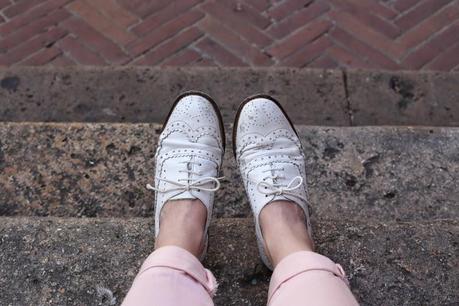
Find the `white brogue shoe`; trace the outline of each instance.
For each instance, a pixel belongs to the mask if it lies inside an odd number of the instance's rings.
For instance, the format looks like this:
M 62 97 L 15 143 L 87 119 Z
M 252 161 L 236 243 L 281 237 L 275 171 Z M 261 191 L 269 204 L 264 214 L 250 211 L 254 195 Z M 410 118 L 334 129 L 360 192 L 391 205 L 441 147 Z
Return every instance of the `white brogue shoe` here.
M 305 213 L 308 231 L 311 235 L 311 230 L 308 207 L 304 153 L 296 132 L 291 122 L 278 102 L 268 95 L 258 95 L 246 99 L 239 108 L 233 129 L 233 144 L 234 152 L 251 206 L 254 214 L 259 251 L 263 262 L 272 270 L 272 264 L 268 258 L 259 222 L 259 214 L 265 206 L 273 201 L 284 200 L 291 201 L 299 205 Z
M 154 186 L 147 185 L 147 188 L 155 191 L 155 233 L 157 237 L 160 230 L 160 219 L 161 211 L 166 202 L 175 200 L 188 199 L 200 199 L 207 209 L 207 218 L 204 237 L 205 245 L 201 260 L 205 255 L 207 248 L 207 231 L 211 218 L 215 192 L 220 188 L 219 174 L 222 163 L 225 144 L 225 137 L 221 115 L 215 102 L 205 94 L 198 92 L 186 92 L 177 98 L 171 110 L 161 133 L 155 157 L 156 165 Z

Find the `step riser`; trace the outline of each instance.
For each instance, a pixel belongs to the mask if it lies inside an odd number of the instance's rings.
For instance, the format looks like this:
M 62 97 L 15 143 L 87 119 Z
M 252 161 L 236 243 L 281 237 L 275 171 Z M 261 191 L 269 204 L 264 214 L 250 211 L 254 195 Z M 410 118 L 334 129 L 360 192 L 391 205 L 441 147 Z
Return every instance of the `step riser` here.
M 148 124 L 26 124 L 2 123 L 0 130 L 0 215 L 14 216 L 19 215 L 57 216 L 76 217 L 83 216 L 144 217 L 152 215 L 154 194 L 145 189 L 145 185 L 153 180 L 154 152 L 160 129 L 160 125 Z M 324 128 L 299 126 L 298 130 L 307 156 L 308 185 L 314 218 L 330 218 L 394 220 L 409 220 L 447 218 L 459 217 L 459 210 L 457 180 L 459 176 L 459 128 L 401 128 L 388 127 Z M 241 180 L 232 155 L 231 143 L 228 143 L 223 172 L 227 179 L 217 194 L 215 206 L 215 217 L 238 217 L 251 215 Z
M 152 250 L 153 242 L 152 223 L 144 219 L 123 220 L 77 219 L 52 219 L 2 218 L 0 224 L 0 238 L 2 250 L 0 257 L 0 295 L 5 305 L 95 305 L 102 300 L 97 297 L 96 288 L 101 286 L 112 291 L 118 303 L 123 299 L 142 262 Z M 351 288 L 362 305 L 451 305 L 459 299 L 457 288 L 457 258 L 453 255 L 458 253 L 459 223 L 452 221 L 401 223 L 353 223 L 339 221 L 323 221 L 316 225 L 316 239 L 319 252 L 342 264 L 350 279 Z M 205 265 L 214 272 L 219 282 L 219 291 L 215 299 L 216 305 L 265 305 L 270 273 L 259 261 L 251 219 L 221 219 L 211 225 L 209 253 Z
M 186 90 L 197 89 L 208 93 L 213 96 L 221 108 L 225 122 L 232 122 L 238 105 L 246 97 L 260 92 L 269 93 L 281 101 L 296 123 L 310 125 L 344 126 L 353 125 L 410 125 L 459 126 L 459 73 L 405 72 L 331 71 L 292 69 L 265 69 L 217 68 L 165 69 L 136 67 L 118 68 L 79 68 L 16 68 L 0 69 L 0 121 L 106 122 L 162 122 L 176 96 Z

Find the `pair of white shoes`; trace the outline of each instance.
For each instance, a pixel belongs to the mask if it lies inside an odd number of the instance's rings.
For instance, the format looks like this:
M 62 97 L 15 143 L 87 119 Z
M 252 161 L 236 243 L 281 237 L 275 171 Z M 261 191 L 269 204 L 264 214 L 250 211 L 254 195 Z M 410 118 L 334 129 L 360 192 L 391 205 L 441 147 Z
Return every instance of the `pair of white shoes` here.
M 291 122 L 277 101 L 267 95 L 258 95 L 249 98 L 242 102 L 237 113 L 233 129 L 233 150 L 255 218 L 257 239 L 261 257 L 264 263 L 272 270 L 272 265 L 267 255 L 259 221 L 259 214 L 265 206 L 273 201 L 282 200 L 292 201 L 304 210 L 308 232 L 311 233 L 307 199 L 306 180 L 304 154 L 296 132 Z M 215 102 L 208 96 L 199 92 L 187 92 L 177 98 L 167 119 L 160 136 L 156 156 L 155 186 L 147 185 L 149 189 L 155 190 L 155 231 L 157 236 L 160 230 L 160 216 L 162 208 L 167 201 L 183 199 L 198 199 L 206 206 L 208 214 L 205 230 L 205 245 L 202 259 L 207 249 L 207 231 L 211 218 L 215 192 L 221 187 L 219 173 L 221 169 L 225 147 L 225 136 L 221 114 Z

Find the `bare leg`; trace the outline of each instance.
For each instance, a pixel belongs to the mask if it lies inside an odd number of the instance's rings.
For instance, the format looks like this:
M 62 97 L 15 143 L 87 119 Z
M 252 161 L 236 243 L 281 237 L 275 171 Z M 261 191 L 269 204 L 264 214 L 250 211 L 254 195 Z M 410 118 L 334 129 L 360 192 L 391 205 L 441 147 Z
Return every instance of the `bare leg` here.
M 201 254 L 203 246 L 203 233 L 207 215 L 206 207 L 198 200 L 179 200 L 166 203 L 163 207 L 160 218 L 161 226 L 160 232 L 156 240 L 156 249 L 145 261 L 130 290 L 122 305 L 125 306 L 131 305 L 140 306 L 162 305 L 166 306 L 193 305 L 200 305 L 213 306 L 212 293 L 216 287 L 216 282 L 211 273 L 202 266 L 197 257 Z
M 313 251 L 313 243 L 310 239 L 308 234 L 303 210 L 296 204 L 288 201 L 276 201 L 267 205 L 260 213 L 260 223 L 267 250 L 274 267 L 285 257 L 295 252 L 302 251 Z
M 160 232 L 156 240 L 155 248 L 157 249 L 164 246 L 177 246 L 186 250 L 197 257 L 202 253 L 203 247 L 203 240 L 204 228 L 207 216 L 207 211 L 203 203 L 199 200 L 175 200 L 165 204 L 161 212 L 160 221 Z

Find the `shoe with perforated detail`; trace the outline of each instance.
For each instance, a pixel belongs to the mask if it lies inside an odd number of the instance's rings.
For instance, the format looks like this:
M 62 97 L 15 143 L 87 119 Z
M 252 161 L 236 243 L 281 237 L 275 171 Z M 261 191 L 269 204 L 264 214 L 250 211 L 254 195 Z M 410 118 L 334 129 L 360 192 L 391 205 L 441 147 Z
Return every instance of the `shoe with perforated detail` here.
M 199 199 L 205 206 L 207 210 L 207 219 L 204 234 L 205 244 L 201 259 L 205 257 L 207 249 L 207 232 L 213 210 L 214 194 L 220 187 L 220 174 L 225 146 L 225 137 L 221 115 L 215 102 L 208 96 L 199 92 L 186 92 L 177 98 L 169 114 L 160 136 L 155 156 L 156 165 L 154 186 L 148 184 L 147 188 L 155 191 L 155 235 L 158 236 L 160 229 L 160 217 L 163 206 L 170 201 L 188 199 Z
M 304 154 L 302 147 L 296 132 L 290 120 L 278 102 L 270 96 L 264 95 L 257 95 L 247 99 L 240 105 L 233 128 L 233 149 L 255 219 L 257 238 L 261 259 L 272 270 L 272 264 L 268 258 L 259 222 L 259 214 L 265 206 L 275 201 L 283 200 L 294 202 L 302 208 L 306 217 L 305 223 L 311 236 L 311 229 L 309 217 Z

